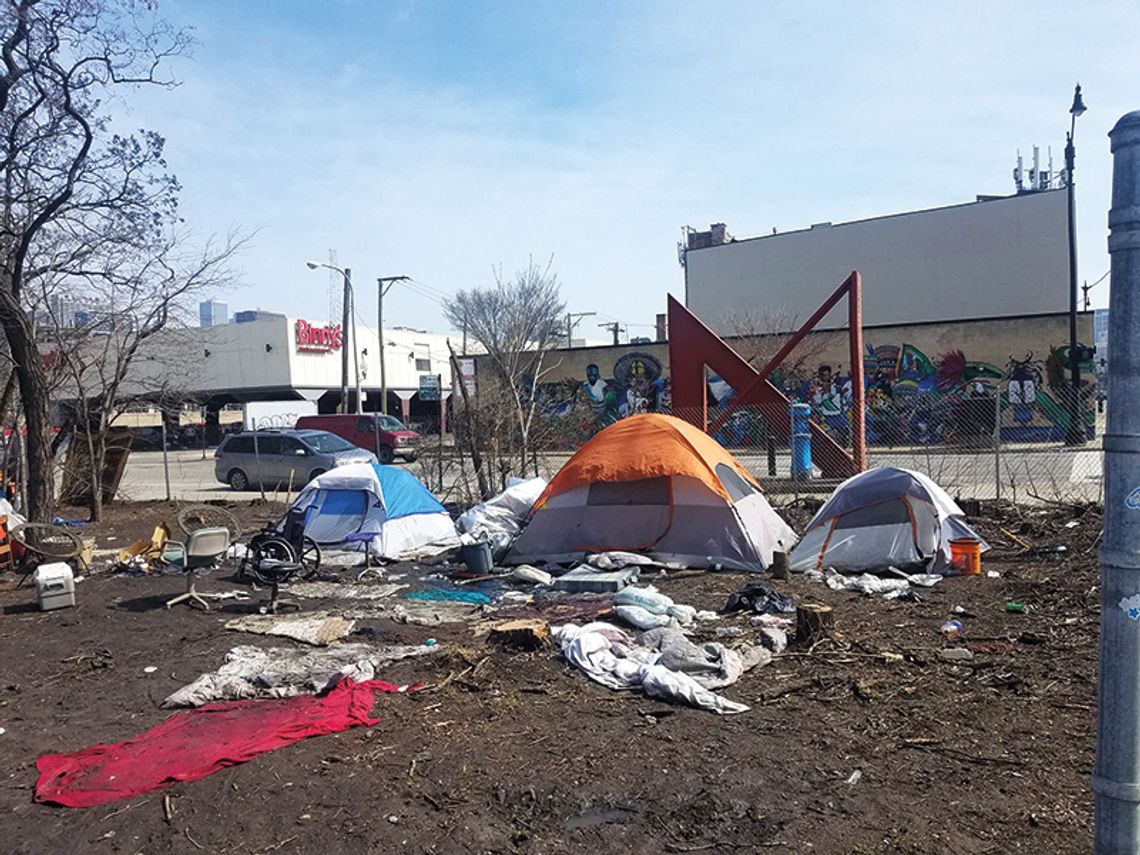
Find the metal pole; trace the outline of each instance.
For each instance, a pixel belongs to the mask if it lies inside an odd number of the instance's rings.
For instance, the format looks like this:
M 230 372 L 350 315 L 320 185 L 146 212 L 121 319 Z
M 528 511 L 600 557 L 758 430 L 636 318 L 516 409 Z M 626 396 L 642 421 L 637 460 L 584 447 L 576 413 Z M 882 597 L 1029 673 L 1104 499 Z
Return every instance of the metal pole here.
M 352 346 L 353 366 L 355 378 L 355 390 L 356 398 L 355 411 L 358 415 L 363 413 L 362 403 L 361 377 L 359 363 L 360 354 L 357 330 L 356 316 L 354 295 L 353 291 L 352 298 L 352 318 L 351 322 L 352 330 Z
M 383 326 L 383 299 L 385 294 L 384 279 L 378 278 L 378 289 L 377 326 L 379 349 L 379 361 L 381 388 L 381 413 L 387 415 L 388 411 L 384 331 Z
M 849 280 L 851 284 L 848 293 L 850 375 L 852 387 L 851 433 L 852 439 L 852 457 L 857 471 L 862 473 L 867 467 L 866 444 L 866 422 L 863 341 L 861 290 L 861 276 L 857 271 L 853 271 Z
M 385 344 L 383 322 L 383 299 L 394 283 L 398 281 L 407 281 L 410 277 L 403 275 L 390 277 L 378 277 L 378 307 L 377 312 L 378 324 L 379 358 L 381 382 L 381 413 L 388 415 L 388 391 L 386 377 Z
M 161 426 L 161 435 L 163 466 L 164 479 L 166 498 L 167 503 L 171 501 L 171 492 L 167 444 L 167 433 L 166 416 L 165 411 L 160 410 Z M 93 490 L 102 490 L 102 485 L 98 483 L 93 486 Z M 97 473 L 97 477 L 101 477 L 101 473 Z
M 1138 342 L 1140 335 L 1140 110 L 1123 116 L 1110 133 L 1114 164 L 1108 247 L 1111 259 L 1110 315 L 1114 333 L 1109 338 L 1107 430 L 1103 439 L 1105 500 L 1103 547 L 1100 552 L 1101 576 L 1101 636 L 1099 677 L 1097 759 L 1092 782 L 1096 807 L 1095 852 L 1103 855 L 1140 852 L 1140 668 L 1136 667 L 1140 654 L 1140 364 Z
M 995 421 L 994 434 L 995 466 L 995 500 L 1000 501 L 1001 497 L 1001 427 L 1002 418 L 1001 397 L 1000 386 L 995 384 Z
M 445 419 L 444 412 L 445 400 L 442 387 L 442 375 L 437 373 L 437 385 L 439 392 L 439 435 L 438 464 L 439 492 L 443 494 L 443 464 Z
M 1070 299 L 1069 314 L 1069 359 L 1070 373 L 1069 424 L 1066 434 L 1066 446 L 1081 446 L 1086 442 L 1081 401 L 1080 347 L 1078 337 L 1078 304 L 1077 259 L 1075 228 L 1075 147 L 1074 140 L 1076 119 L 1085 109 L 1080 94 L 1079 83 L 1075 90 L 1073 106 L 1071 110 L 1071 128 L 1067 136 L 1065 152 L 1067 195 L 1067 215 Z
M 348 413 L 349 381 L 349 361 L 348 342 L 352 287 L 351 282 L 351 269 L 346 267 L 343 272 L 342 329 L 341 392 L 340 413 Z

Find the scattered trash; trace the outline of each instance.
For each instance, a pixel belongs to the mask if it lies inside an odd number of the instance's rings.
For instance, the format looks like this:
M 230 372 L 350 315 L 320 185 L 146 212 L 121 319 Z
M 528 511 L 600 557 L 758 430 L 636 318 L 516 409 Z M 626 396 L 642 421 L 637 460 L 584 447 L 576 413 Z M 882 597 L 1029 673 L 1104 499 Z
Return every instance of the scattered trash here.
M 1066 523 L 1065 523 L 1064 527 L 1070 529 L 1076 527 L 1080 525 L 1080 520 L 1072 520 Z
M 348 585 L 332 582 L 298 582 L 290 585 L 288 589 L 291 595 L 311 599 L 364 599 L 368 600 L 389 598 L 409 586 L 402 584 L 370 584 Z
M 762 627 L 759 631 L 760 641 L 765 648 L 774 654 L 778 654 L 784 652 L 788 645 L 788 638 L 787 633 L 784 629 L 775 627 Z
M 1029 612 L 1029 607 L 1022 603 L 1015 601 L 1009 601 L 1005 603 L 1004 610 L 1008 613 L 1018 613 L 1023 614 Z
M 961 622 L 956 620 L 948 620 L 941 625 L 940 632 L 943 636 L 949 639 L 957 639 L 961 633 L 963 628 Z
M 970 612 L 963 607 L 956 604 L 951 610 L 953 614 L 961 616 L 961 617 L 970 618 L 976 617 L 976 615 Z
M 642 629 L 648 629 L 668 624 L 672 619 L 682 626 L 689 626 L 696 619 L 697 611 L 693 606 L 675 603 L 673 599 L 660 593 L 653 585 L 643 587 L 627 587 L 616 594 L 613 600 L 615 607 L 630 607 L 640 609 L 654 617 L 666 619 L 662 622 L 640 615 L 636 615 L 642 623 L 653 624 L 642 626 L 636 619 L 628 621 Z
M 939 651 L 939 657 L 944 660 L 953 662 L 962 661 L 968 661 L 973 659 L 974 655 L 972 651 L 966 648 L 959 647 L 944 649 Z
M 907 598 L 918 599 L 916 588 L 928 588 L 940 582 L 944 577 L 936 574 L 914 574 L 910 575 L 895 570 L 899 575 L 895 577 L 884 577 L 866 573 L 856 577 L 845 576 L 828 567 L 822 574 L 807 571 L 804 575 L 810 578 L 821 578 L 830 589 L 854 591 L 869 596 L 879 596 L 885 599 Z
M 143 668 L 143 672 L 147 674 L 155 673 L 158 670 L 156 666 L 147 666 Z
M 885 662 L 901 662 L 905 660 L 905 658 L 902 654 L 886 651 L 882 651 L 879 655 Z
M 437 643 L 436 639 L 430 638 L 424 642 L 425 646 L 430 647 L 435 646 Z
M 414 590 L 402 595 L 403 599 L 464 603 L 476 605 L 487 605 L 491 603 L 491 598 L 486 594 L 475 591 L 465 591 L 437 588 L 421 590 Z
M 753 579 L 748 581 L 742 588 L 730 595 L 722 611 L 727 612 L 742 610 L 751 610 L 759 614 L 795 613 L 795 605 L 791 598 L 774 590 L 771 586 L 759 579 Z
M 521 529 L 532 507 L 548 484 L 543 478 L 534 478 L 529 480 L 511 479 L 506 490 L 492 498 L 469 509 L 456 520 L 456 528 L 462 534 L 473 535 L 489 542 L 494 560 L 502 558 Z
M 230 620 L 225 625 L 226 629 L 251 633 L 284 637 L 316 646 L 326 646 L 343 638 L 352 632 L 355 626 L 355 621 L 324 612 L 315 612 L 310 614 L 293 616 L 263 615 L 248 615 Z
M 74 575 L 71 567 L 62 561 L 39 565 L 34 572 L 33 577 L 40 609 L 44 611 L 75 606 Z
M 0 727 L 0 735 L 4 735 L 6 733 L 6 729 L 2 727 Z
M 586 564 L 572 570 L 556 579 L 553 585 L 554 589 L 574 593 L 600 593 L 617 592 L 636 581 L 638 576 L 638 568 L 634 566 L 607 572 L 597 570 Z
M 550 585 L 554 578 L 551 574 L 532 565 L 523 564 L 516 567 L 511 571 L 510 576 L 512 580 L 532 583 L 540 585 Z
M 654 647 L 643 646 L 618 627 L 603 621 L 583 625 L 567 624 L 555 630 L 554 636 L 567 660 L 583 671 L 593 680 L 612 689 L 630 689 L 640 687 L 648 696 L 679 701 L 720 714 L 743 712 L 750 708 L 711 692 L 705 685 L 724 686 L 726 678 L 735 680 L 747 666 L 743 656 L 720 645 L 704 645 L 698 658 L 704 662 L 698 675 L 672 670 L 664 665 L 667 650 L 673 651 L 680 661 L 688 656 L 690 643 L 679 632 L 665 628 L 644 633 L 638 641 L 652 643 Z M 751 647 L 750 656 L 756 656 L 755 665 L 769 657 L 766 651 Z M 707 658 L 713 650 L 719 658 L 719 665 L 713 663 L 711 671 Z
M 196 707 L 213 701 L 267 698 L 283 698 L 325 692 L 344 676 L 360 682 L 375 679 L 381 668 L 401 659 L 438 652 L 439 647 L 405 645 L 383 646 L 361 643 L 342 643 L 325 648 L 309 649 L 281 648 L 262 648 L 246 645 L 233 648 L 226 654 L 225 661 L 217 671 L 205 674 L 168 696 L 161 704 L 162 708 Z
M 716 628 L 716 636 L 733 637 L 743 635 L 743 630 L 738 626 L 726 626 Z
M 649 567 L 659 566 L 659 562 L 646 555 L 623 551 L 609 551 L 588 556 L 586 563 L 602 570 L 618 570 L 628 566 Z
M 846 785 L 852 786 L 858 783 L 861 779 L 862 775 L 862 770 L 856 769 L 848 778 L 846 781 Z
M 1001 574 L 997 571 L 989 570 L 986 574 L 988 578 L 1000 578 Z
M 614 607 L 614 611 L 619 618 L 630 625 L 641 630 L 648 630 L 667 626 L 673 622 L 672 618 L 665 614 L 656 614 L 638 605 L 621 604 Z

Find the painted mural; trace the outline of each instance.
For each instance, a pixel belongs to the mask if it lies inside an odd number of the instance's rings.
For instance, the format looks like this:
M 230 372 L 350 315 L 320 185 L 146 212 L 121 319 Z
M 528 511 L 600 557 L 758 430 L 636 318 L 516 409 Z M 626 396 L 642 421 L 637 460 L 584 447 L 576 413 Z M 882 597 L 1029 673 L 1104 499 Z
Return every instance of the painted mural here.
M 1069 417 L 1065 406 L 1067 346 L 1052 348 L 1042 358 L 1032 352 L 1010 357 L 1004 366 L 970 359 L 962 350 L 949 350 L 932 357 L 914 345 L 907 343 L 867 345 L 864 357 L 868 443 L 876 445 L 961 444 L 992 435 L 996 413 L 995 392 L 1000 398 L 1001 435 L 1004 442 L 1063 441 Z M 583 441 L 611 423 L 634 413 L 671 411 L 670 386 L 659 359 L 645 352 L 626 353 L 608 367 L 591 362 L 582 377 L 544 384 L 541 395 L 544 416 L 565 423 L 569 439 Z M 772 380 L 790 400 L 809 404 L 818 420 L 840 444 L 849 445 L 853 378 L 843 364 L 820 364 L 804 377 L 773 372 Z M 751 406 L 735 409 L 716 438 L 732 447 L 764 445 L 768 431 L 764 415 Z M 708 375 L 709 420 L 731 405 L 734 390 L 714 373 Z M 1083 383 L 1085 429 L 1091 438 L 1094 425 L 1095 379 Z M 1094 378 L 1092 362 L 1082 368 L 1086 378 Z
M 668 411 L 670 407 L 669 384 L 659 360 L 649 353 L 632 352 L 623 355 L 614 362 L 605 377 L 601 367 L 593 362 L 587 366 L 584 377 L 546 385 L 542 391 L 543 411 L 547 417 L 567 418 L 577 439 L 584 439 L 620 419 L 636 413 Z

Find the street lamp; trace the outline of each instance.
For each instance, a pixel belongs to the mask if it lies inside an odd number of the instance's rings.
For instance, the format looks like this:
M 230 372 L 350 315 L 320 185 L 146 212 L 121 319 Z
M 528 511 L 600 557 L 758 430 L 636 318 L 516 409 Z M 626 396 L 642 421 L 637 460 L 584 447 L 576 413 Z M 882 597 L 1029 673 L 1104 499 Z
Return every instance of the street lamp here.
M 309 261 L 305 263 L 309 269 L 314 270 L 324 268 L 340 273 L 343 279 L 342 320 L 341 377 L 341 411 L 347 414 L 349 395 L 349 343 L 348 339 L 349 331 L 350 309 L 353 299 L 353 293 L 351 279 L 351 268 L 342 269 L 333 265 L 317 263 Z M 358 392 L 357 401 L 357 411 L 360 412 L 360 397 Z M 355 340 L 351 343 L 355 347 Z
M 1078 296 L 1075 221 L 1075 148 L 1074 144 L 1075 120 L 1087 111 L 1081 95 L 1081 87 L 1077 83 L 1071 108 L 1071 127 L 1067 137 L 1065 152 L 1068 217 L 1068 238 L 1070 293 L 1069 322 L 1069 356 L 1070 376 L 1069 423 L 1065 442 L 1067 446 L 1079 446 L 1086 444 L 1081 401 L 1081 379 L 1080 374 L 1081 350 L 1078 338 Z

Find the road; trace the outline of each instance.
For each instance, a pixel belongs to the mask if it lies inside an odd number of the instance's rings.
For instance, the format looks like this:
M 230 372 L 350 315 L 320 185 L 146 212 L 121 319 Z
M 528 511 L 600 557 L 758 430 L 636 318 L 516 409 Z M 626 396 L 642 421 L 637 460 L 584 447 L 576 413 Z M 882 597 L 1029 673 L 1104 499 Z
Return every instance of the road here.
M 997 457 L 993 450 L 977 452 L 933 452 L 921 449 L 871 451 L 869 461 L 872 466 L 896 466 L 925 472 L 952 494 L 964 498 L 990 499 L 998 497 L 998 475 L 1000 471 L 1000 498 L 1018 501 L 1100 501 L 1102 497 L 1102 452 L 1097 448 L 1068 451 L 1055 446 L 1005 446 Z M 212 452 L 203 459 L 201 450 L 180 450 L 169 453 L 170 495 L 176 500 L 190 502 L 217 500 L 252 500 L 260 497 L 259 491 L 237 493 L 214 479 Z M 162 452 L 133 452 L 129 460 L 117 497 L 124 500 L 153 500 L 166 498 Z M 769 479 L 767 456 L 744 451 L 737 458 L 765 484 L 767 491 L 777 497 L 807 491 L 787 480 L 791 460 L 786 451 L 776 454 L 777 479 Z M 403 464 L 443 498 L 459 498 L 457 487 L 463 476 L 454 458 L 444 466 L 443 489 L 435 466 L 426 456 L 415 464 Z M 540 469 L 549 478 L 570 455 L 566 454 L 547 454 L 540 460 Z M 285 499 L 285 487 L 279 489 L 276 496 Z

